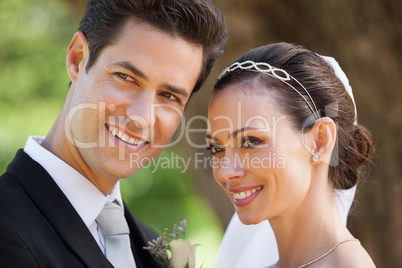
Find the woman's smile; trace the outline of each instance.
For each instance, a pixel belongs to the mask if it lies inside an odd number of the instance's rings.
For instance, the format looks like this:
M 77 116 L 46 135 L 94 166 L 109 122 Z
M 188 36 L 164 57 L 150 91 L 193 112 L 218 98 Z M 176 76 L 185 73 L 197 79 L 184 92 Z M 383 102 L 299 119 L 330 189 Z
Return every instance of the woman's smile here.
M 232 194 L 232 199 L 234 204 L 238 207 L 243 207 L 248 205 L 259 195 L 261 191 L 264 187 L 262 186 L 254 186 L 250 187 L 242 187 L 230 188 L 226 189 Z

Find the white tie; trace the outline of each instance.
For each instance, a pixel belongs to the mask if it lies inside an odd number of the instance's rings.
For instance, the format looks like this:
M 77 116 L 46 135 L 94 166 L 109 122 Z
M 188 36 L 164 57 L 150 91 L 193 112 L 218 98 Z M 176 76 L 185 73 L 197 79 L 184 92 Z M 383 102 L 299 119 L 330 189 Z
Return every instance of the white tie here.
M 96 219 L 96 221 L 102 230 L 105 237 L 105 245 L 106 257 L 114 267 L 119 268 L 136 268 L 135 262 L 133 256 L 130 245 L 129 230 L 127 223 L 120 206 L 114 202 L 107 201 L 104 207 Z

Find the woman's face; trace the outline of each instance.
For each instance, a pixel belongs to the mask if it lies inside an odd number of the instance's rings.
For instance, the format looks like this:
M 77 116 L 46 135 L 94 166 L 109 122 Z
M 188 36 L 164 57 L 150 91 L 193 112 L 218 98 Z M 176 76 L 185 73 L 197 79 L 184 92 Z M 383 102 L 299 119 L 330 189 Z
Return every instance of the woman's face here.
M 311 154 L 303 145 L 303 135 L 292 128 L 288 116 L 281 112 L 272 94 L 267 90 L 263 93 L 252 88 L 257 85 L 234 84 L 229 86 L 215 95 L 210 102 L 208 118 L 210 125 L 206 140 L 209 145 L 214 159 L 213 168 L 214 177 L 226 192 L 233 203 L 241 221 L 246 224 L 255 224 L 267 219 L 283 215 L 292 215 L 287 213 L 298 212 L 310 185 L 310 168 Z

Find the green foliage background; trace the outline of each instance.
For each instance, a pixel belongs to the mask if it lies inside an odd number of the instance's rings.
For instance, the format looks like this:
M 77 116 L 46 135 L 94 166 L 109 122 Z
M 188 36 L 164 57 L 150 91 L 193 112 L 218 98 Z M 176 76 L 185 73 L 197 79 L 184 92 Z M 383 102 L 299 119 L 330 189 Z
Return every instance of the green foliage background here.
M 56 118 L 63 105 L 68 89 L 69 80 L 65 67 L 65 58 L 68 45 L 78 27 L 78 21 L 72 15 L 65 3 L 58 0 L 28 0 L 8 1 L 0 0 L 0 175 L 4 172 L 18 149 L 23 148 L 29 135 L 36 135 L 45 136 Z M 192 182 L 190 172 L 167 166 L 153 173 L 155 166 L 151 165 L 139 172 L 132 178 L 121 180 L 122 192 L 124 198 L 135 216 L 151 226 L 161 234 L 166 226 L 171 229 L 173 225 L 186 217 L 188 224 L 187 233 L 192 242 L 202 244 L 197 250 L 197 265 L 204 263 L 204 267 L 211 267 L 213 263 L 223 232 L 220 224 L 212 209 L 204 199 L 199 195 Z M 166 151 L 160 156 L 166 159 L 179 154 L 174 151 Z

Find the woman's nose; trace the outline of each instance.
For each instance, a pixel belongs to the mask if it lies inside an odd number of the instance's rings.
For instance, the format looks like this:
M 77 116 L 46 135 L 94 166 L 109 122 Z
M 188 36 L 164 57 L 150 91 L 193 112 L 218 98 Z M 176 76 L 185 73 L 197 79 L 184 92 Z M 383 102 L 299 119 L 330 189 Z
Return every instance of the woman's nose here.
M 221 159 L 221 162 L 219 166 L 218 177 L 219 180 L 226 182 L 235 179 L 240 179 L 244 177 L 245 173 L 245 169 L 242 167 L 241 162 L 237 154 L 233 153 L 229 153 L 231 154 L 225 154 L 225 157 Z

